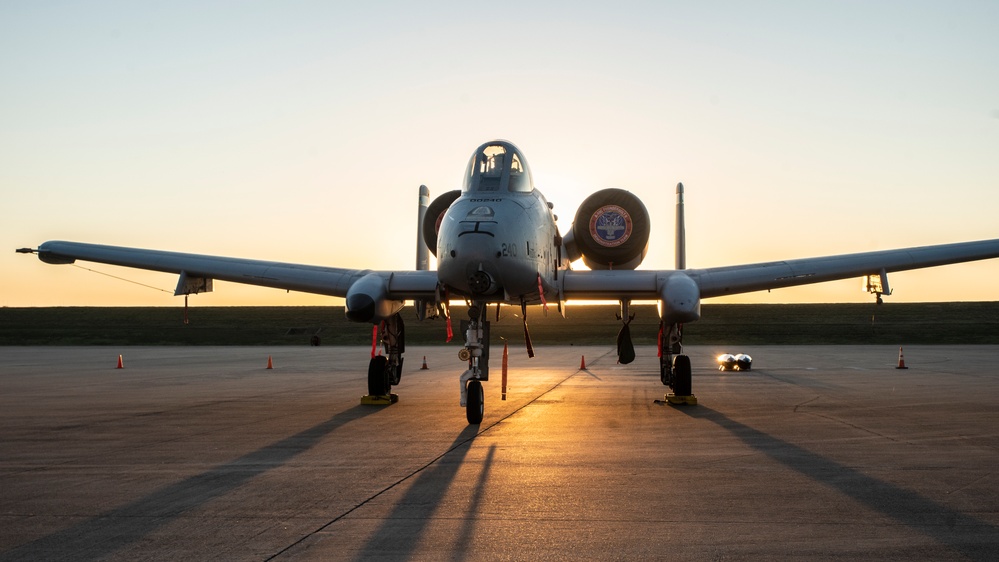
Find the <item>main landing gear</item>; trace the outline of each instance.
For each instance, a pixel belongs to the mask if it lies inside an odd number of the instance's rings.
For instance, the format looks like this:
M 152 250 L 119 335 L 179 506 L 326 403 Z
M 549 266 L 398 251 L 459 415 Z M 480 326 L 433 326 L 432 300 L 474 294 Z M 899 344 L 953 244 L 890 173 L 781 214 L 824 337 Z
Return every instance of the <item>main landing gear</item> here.
M 382 324 L 381 330 L 384 355 L 377 355 L 370 360 L 368 371 L 368 398 L 372 403 L 396 402 L 390 392 L 392 386 L 398 385 L 401 379 L 403 363 L 403 354 L 405 350 L 405 330 L 402 318 L 399 314 L 396 314 Z
M 484 414 L 484 394 L 481 382 L 488 380 L 489 336 L 489 322 L 484 319 L 485 311 L 485 302 L 478 301 L 468 308 L 469 322 L 461 322 L 465 332 L 465 346 L 459 352 L 459 359 L 468 362 L 468 368 L 460 377 L 460 405 L 466 409 L 466 417 L 469 424 L 480 424 Z
M 676 324 L 670 326 L 668 332 L 664 331 L 663 337 L 665 341 L 661 341 L 660 372 L 662 383 L 673 389 L 673 393 L 665 395 L 666 401 L 673 404 L 697 404 L 696 398 L 692 393 L 692 368 L 689 356 L 682 354 L 682 325 Z

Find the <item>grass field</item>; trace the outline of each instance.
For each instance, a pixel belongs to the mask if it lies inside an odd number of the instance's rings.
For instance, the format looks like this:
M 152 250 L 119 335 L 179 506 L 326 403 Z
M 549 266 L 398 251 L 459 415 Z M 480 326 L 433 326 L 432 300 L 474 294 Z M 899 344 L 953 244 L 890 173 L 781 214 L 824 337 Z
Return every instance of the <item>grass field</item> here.
M 105 308 L 71 307 L 63 308 L 0 308 L 0 345 L 309 345 L 311 336 L 318 335 L 323 345 L 362 345 L 371 343 L 371 326 L 347 322 L 342 307 L 210 307 L 189 309 L 190 324 L 183 324 L 183 308 Z M 703 305 L 702 320 L 685 327 L 685 344 L 999 344 L 999 302 L 891 304 Z M 530 334 L 537 345 L 614 344 L 620 324 L 615 318 L 616 306 L 571 305 L 564 320 L 552 306 L 547 318 L 539 307 L 528 308 Z M 410 308 L 403 312 L 409 344 L 445 344 L 445 322 L 441 319 L 419 322 Z M 636 316 L 630 327 L 636 344 L 655 344 L 659 318 L 653 305 L 632 306 Z M 524 341 L 519 307 L 502 307 L 500 322 L 495 322 L 495 311 L 490 309 L 494 342 L 502 336 L 512 343 Z M 467 317 L 464 307 L 453 307 L 454 345 L 460 345 L 459 320 Z

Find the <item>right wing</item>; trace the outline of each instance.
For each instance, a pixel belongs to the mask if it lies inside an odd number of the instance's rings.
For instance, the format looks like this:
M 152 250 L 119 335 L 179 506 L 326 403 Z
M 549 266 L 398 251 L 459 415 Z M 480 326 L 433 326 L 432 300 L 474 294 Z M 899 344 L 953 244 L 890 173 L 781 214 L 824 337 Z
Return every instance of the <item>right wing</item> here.
M 17 250 L 24 253 L 36 253 L 43 262 L 55 264 L 69 264 L 78 260 L 178 274 L 182 277 L 175 294 L 183 294 L 184 279 L 212 279 L 346 298 L 349 287 L 363 277 L 373 273 L 386 280 L 386 287 L 393 299 L 433 298 L 438 284 L 436 271 L 383 271 L 359 270 L 214 256 L 61 241 L 50 241 L 42 244 L 36 249 Z

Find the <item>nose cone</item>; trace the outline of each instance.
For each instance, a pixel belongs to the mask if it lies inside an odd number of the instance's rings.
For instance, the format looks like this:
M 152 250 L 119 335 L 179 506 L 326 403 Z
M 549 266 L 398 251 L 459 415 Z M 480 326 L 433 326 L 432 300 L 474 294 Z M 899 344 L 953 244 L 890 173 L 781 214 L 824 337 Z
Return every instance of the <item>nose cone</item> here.
M 502 251 L 497 249 L 499 246 L 492 235 L 484 233 L 469 233 L 458 238 L 453 245 L 450 253 L 440 262 L 439 269 L 440 274 L 447 284 L 467 294 L 474 296 L 488 296 L 494 294 L 501 288 L 497 282 L 498 276 L 497 265 L 502 256 Z
M 490 295 L 496 292 L 498 288 L 494 276 L 481 269 L 468 276 L 468 287 L 470 292 L 474 295 L 481 295 L 485 296 Z

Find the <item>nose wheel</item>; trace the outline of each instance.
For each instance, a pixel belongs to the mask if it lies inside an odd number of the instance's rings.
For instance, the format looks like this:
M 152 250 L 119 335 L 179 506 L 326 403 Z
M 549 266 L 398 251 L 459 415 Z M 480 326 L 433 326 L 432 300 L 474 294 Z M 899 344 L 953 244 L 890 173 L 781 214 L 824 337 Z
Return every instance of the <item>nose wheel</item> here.
M 479 380 L 473 379 L 467 383 L 466 417 L 469 424 L 481 424 L 484 414 L 484 393 L 482 385 Z
M 484 415 L 484 395 L 482 382 L 488 380 L 489 340 L 489 322 L 484 320 L 483 315 L 486 302 L 475 302 L 469 309 L 469 320 L 467 326 L 463 323 L 462 327 L 465 332 L 465 347 L 460 350 L 458 355 L 461 360 L 467 362 L 468 368 L 459 378 L 460 394 L 460 405 L 466 409 L 466 417 L 469 424 L 480 424 Z

